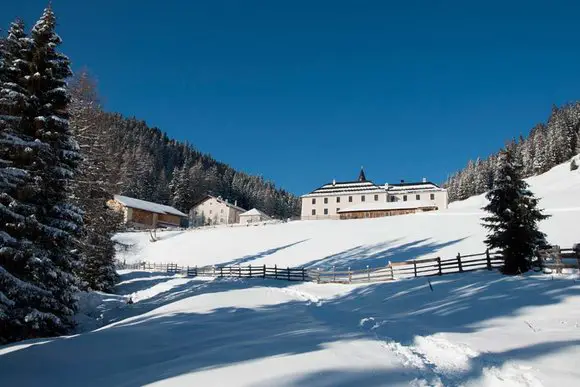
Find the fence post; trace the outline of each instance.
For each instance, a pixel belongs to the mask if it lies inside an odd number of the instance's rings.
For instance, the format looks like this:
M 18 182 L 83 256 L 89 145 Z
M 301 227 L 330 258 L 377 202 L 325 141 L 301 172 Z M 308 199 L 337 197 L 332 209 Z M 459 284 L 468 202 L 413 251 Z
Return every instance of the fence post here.
M 263 277 L 265 280 L 266 276 L 266 265 L 263 265 Z
M 249 278 L 252 278 L 252 267 L 250 263 L 249 268 Z
M 459 272 L 463 272 L 462 264 L 461 260 L 461 256 L 460 253 L 458 253 L 457 258 Z
M 305 276 L 306 278 L 305 273 L 305 269 L 303 266 L 302 271 L 302 279 L 303 283 L 305 280 Z
M 391 280 L 394 280 L 394 270 L 392 264 L 391 260 L 390 262 L 389 260 L 388 265 L 390 269 Z
M 317 282 L 319 285 L 320 281 L 320 268 L 317 268 Z
M 370 281 L 370 270 L 369 265 L 366 266 L 367 270 L 367 279 L 369 283 Z
M 486 253 L 487 267 L 488 270 L 492 270 L 491 261 L 489 250 L 490 249 L 486 249 Z
M 223 277 L 223 266 L 220 266 L 220 277 Z
M 442 276 L 442 271 L 441 258 L 439 257 L 437 257 L 438 267 L 438 275 Z
M 333 282 L 336 282 L 336 278 L 335 267 L 334 264 L 332 268 L 333 276 Z
M 417 267 L 416 260 L 413 260 L 414 270 L 414 276 L 417 277 Z
M 196 264 L 195 269 L 195 275 L 197 278 L 198 274 L 198 267 Z
M 352 268 L 348 267 L 348 275 L 349 283 L 353 282 L 352 281 L 352 274 L 351 269 Z
M 239 263 L 238 267 L 239 271 L 239 278 L 241 278 L 241 266 Z
M 278 279 L 277 266 L 276 264 L 274 268 L 275 274 L 275 279 Z
M 289 282 L 290 280 L 290 269 L 291 268 L 287 267 L 287 276 Z

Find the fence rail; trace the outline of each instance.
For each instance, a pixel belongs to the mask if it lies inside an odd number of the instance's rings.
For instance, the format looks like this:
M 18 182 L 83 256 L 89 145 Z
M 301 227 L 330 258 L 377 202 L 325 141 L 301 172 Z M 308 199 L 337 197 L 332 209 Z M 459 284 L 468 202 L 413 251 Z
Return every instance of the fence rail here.
M 389 262 L 387 266 L 375 268 L 337 270 L 333 266 L 332 270 L 308 269 L 302 267 L 296 268 L 260 265 L 256 266 L 251 265 L 195 266 L 181 266 L 174 263 L 155 263 L 145 262 L 129 264 L 118 262 L 117 269 L 125 269 L 159 271 L 171 274 L 179 274 L 189 277 L 205 276 L 211 277 L 257 278 L 293 281 L 314 281 L 318 283 L 357 283 L 390 281 L 403 278 L 438 276 L 454 273 L 460 273 L 478 270 L 491 270 L 501 267 L 504 262 L 500 253 L 487 250 L 482 253 L 463 255 L 459 254 L 455 257 L 443 259 L 439 257 L 404 261 L 400 262 Z M 556 246 L 550 249 L 539 251 L 537 263 L 538 267 L 555 269 L 560 273 L 562 268 L 580 268 L 580 252 L 579 248 L 561 249 Z

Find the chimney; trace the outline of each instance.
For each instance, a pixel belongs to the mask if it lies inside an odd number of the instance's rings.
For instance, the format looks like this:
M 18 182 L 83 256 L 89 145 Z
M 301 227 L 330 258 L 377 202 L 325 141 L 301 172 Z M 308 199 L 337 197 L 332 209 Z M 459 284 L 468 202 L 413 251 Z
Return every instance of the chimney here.
M 336 185 L 336 181 L 337 180 L 333 179 L 332 184 L 334 187 Z
M 400 181 L 401 185 L 402 184 L 405 182 L 402 178 Z
M 423 184 L 424 183 L 428 182 L 427 181 L 427 180 L 424 176 L 422 179 Z
M 238 207 L 237 206 L 237 200 L 234 201 L 234 206 Z

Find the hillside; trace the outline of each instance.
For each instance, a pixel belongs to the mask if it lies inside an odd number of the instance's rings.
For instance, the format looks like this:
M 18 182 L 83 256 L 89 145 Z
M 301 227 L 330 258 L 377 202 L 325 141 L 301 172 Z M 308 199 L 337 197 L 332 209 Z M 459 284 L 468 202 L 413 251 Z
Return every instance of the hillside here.
M 433 256 L 454 257 L 458 252 L 465 254 L 481 252 L 485 250 L 483 242 L 486 232 L 481 225 L 482 207 L 485 203 L 485 196 L 481 195 L 453 203 L 444 211 L 386 218 L 342 221 L 299 221 L 276 225 L 209 229 L 172 233 L 160 233 L 161 241 L 151 244 L 148 235 L 141 233 L 119 234 L 116 239 L 134 247 L 119 257 L 128 261 L 174 262 L 185 265 L 204 265 L 222 263 L 245 263 L 290 266 L 330 266 L 360 268 L 386 265 L 389 259 L 393 261 Z M 571 247 L 572 243 L 580 242 L 575 225 L 580 215 L 580 170 L 570 171 L 569 163 L 564 163 L 541 175 L 527 179 L 531 189 L 541 199 L 540 204 L 552 217 L 542 223 L 541 228 L 547 235 L 550 243 Z
M 228 385 L 233 386 L 473 386 L 575 386 L 580 376 L 576 362 L 580 353 L 580 286 L 577 273 L 551 276 L 531 273 L 512 277 L 489 271 L 432 277 L 429 284 L 424 277 L 383 283 L 350 285 L 303 283 L 257 279 L 184 278 L 163 272 L 123 271 L 115 295 L 100 293 L 80 294 L 79 334 L 68 337 L 32 340 L 0 347 L 0 385 L 63 387 Z M 483 229 L 479 225 L 483 197 L 473 197 L 438 213 L 369 220 L 294 222 L 276 225 L 160 233 L 162 240 L 151 244 L 146 233 L 118 234 L 117 239 L 135 245 L 118 258 L 163 262 L 176 261 L 192 265 L 229 262 L 292 265 L 352 266 L 379 265 L 390 259 L 404 259 L 436 254 L 443 256 L 482 250 Z M 528 181 L 553 217 L 541 224 L 551 240 L 566 246 L 577 240 L 577 220 L 580 213 L 580 171 L 571 172 L 566 163 Z

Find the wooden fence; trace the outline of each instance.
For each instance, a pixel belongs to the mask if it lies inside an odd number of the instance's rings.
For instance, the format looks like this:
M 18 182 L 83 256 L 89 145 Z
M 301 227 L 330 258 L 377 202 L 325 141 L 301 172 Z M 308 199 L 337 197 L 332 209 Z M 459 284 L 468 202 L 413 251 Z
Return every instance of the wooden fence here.
M 464 255 L 458 254 L 455 258 L 447 259 L 443 259 L 440 257 L 433 258 L 412 260 L 400 262 L 390 262 L 387 266 L 380 268 L 368 268 L 361 270 L 356 270 L 336 271 L 334 268 L 328 271 L 314 270 L 310 275 L 317 283 L 349 283 L 376 282 L 394 280 L 400 278 L 405 278 L 434 276 L 459 272 L 464 272 L 484 269 L 491 270 L 499 267 L 503 264 L 503 260 L 499 254 L 487 251 L 483 253 Z
M 165 272 L 169 274 L 180 274 L 189 277 L 195 277 L 199 276 L 210 277 L 254 278 L 270 279 L 292 281 L 311 281 L 312 279 L 309 275 L 309 271 L 305 268 L 278 267 L 277 264 L 271 267 L 264 265 L 249 265 L 245 266 L 237 265 L 211 266 L 182 266 L 172 263 L 151 263 L 144 262 L 132 264 L 117 263 L 117 269 L 147 270 Z
M 214 277 L 259 278 L 292 281 L 314 281 L 318 283 L 350 283 L 379 282 L 405 278 L 436 276 L 454 273 L 460 273 L 478 270 L 492 270 L 503 265 L 503 258 L 499 253 L 487 250 L 486 252 L 466 255 L 457 254 L 457 257 L 444 259 L 440 257 L 405 261 L 401 262 L 389 262 L 387 266 L 376 268 L 369 268 L 358 270 L 336 270 L 334 267 L 330 270 L 282 267 L 275 266 L 271 267 L 265 265 L 255 266 L 228 265 L 220 266 L 182 266 L 172 263 L 148 263 L 144 262 L 131 264 L 117 263 L 117 269 L 125 269 L 159 271 L 171 274 L 180 274 L 188 277 L 205 276 Z M 580 268 L 580 251 L 577 247 L 569 249 L 561 249 L 557 246 L 540 252 L 536 263 L 539 267 L 556 269 L 560 273 L 562 268 Z

